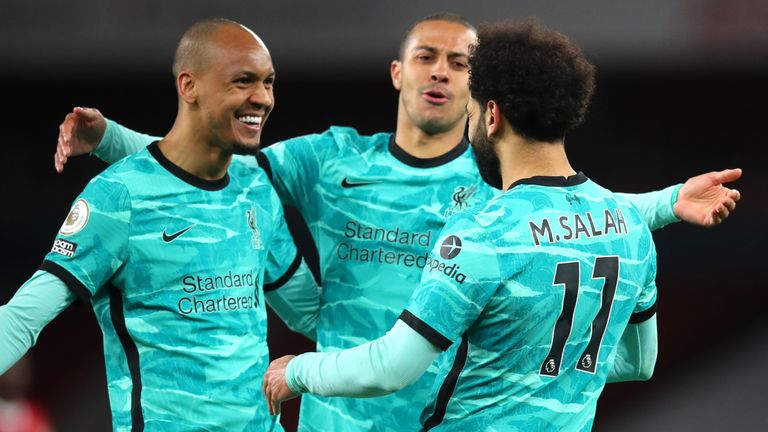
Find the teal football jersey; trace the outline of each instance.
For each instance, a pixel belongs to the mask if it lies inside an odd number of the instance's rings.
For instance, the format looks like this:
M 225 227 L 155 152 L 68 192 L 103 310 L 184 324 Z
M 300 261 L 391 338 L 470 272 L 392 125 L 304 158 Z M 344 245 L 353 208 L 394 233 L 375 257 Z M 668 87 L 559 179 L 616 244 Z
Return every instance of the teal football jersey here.
M 442 157 L 430 159 L 415 158 L 398 147 L 391 133 L 362 136 L 352 128 L 333 127 L 324 133 L 296 138 L 275 144 L 265 149 L 276 190 L 284 202 L 296 206 L 305 219 L 318 249 L 322 288 L 321 309 L 317 327 L 318 351 L 337 351 L 353 347 L 380 337 L 392 327 L 417 285 L 431 249 L 447 218 L 479 202 L 485 202 L 496 193 L 482 181 L 466 139 Z M 419 429 L 419 414 L 430 397 L 437 370 L 434 366 L 414 384 L 392 395 L 371 399 L 328 398 L 306 395 L 302 397 L 299 427 L 301 431 L 406 431 Z
M 522 180 L 486 204 L 449 220 L 430 255 L 421 282 L 400 318 L 437 346 L 448 351 L 440 357 L 440 375 L 433 390 L 433 398 L 421 418 L 424 430 L 474 431 L 589 431 L 592 425 L 596 404 L 616 355 L 616 347 L 628 322 L 641 322 L 653 316 L 656 302 L 656 257 L 651 233 L 635 207 L 580 174 L 569 177 L 536 177 Z
M 234 159 L 225 177 L 218 181 L 207 181 L 191 176 L 165 158 L 154 143 L 144 150 L 119 162 L 92 180 L 76 201 L 41 268 L 63 279 L 73 291 L 91 302 L 103 334 L 108 388 L 114 431 L 144 430 L 268 431 L 282 430 L 277 417 L 270 417 L 260 385 L 269 362 L 264 292 L 288 279 L 301 262 L 284 221 L 281 204 L 267 176 L 252 160 Z

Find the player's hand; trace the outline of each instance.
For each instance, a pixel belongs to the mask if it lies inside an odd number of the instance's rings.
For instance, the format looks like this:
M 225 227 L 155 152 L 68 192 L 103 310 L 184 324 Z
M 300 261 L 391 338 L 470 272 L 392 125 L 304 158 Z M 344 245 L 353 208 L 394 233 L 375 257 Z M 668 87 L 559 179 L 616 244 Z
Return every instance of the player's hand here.
M 267 402 L 270 415 L 276 415 L 280 413 L 280 405 L 282 401 L 288 400 L 298 396 L 288 386 L 285 377 L 286 368 L 288 364 L 295 356 L 291 355 L 287 355 L 279 358 L 271 362 L 265 374 L 263 382 L 263 389 Z
M 64 120 L 59 126 L 59 132 L 56 152 L 54 156 L 54 163 L 56 171 L 61 173 L 69 157 L 80 155 L 91 152 L 95 149 L 101 140 L 106 129 L 106 119 L 97 109 L 76 107 L 72 112 L 66 115 Z
M 680 219 L 690 223 L 708 227 L 717 226 L 733 212 L 740 197 L 740 191 L 723 186 L 723 184 L 734 181 L 740 178 L 743 170 L 737 168 L 708 173 L 693 177 L 687 180 L 679 191 L 677 200 L 674 206 L 674 213 Z

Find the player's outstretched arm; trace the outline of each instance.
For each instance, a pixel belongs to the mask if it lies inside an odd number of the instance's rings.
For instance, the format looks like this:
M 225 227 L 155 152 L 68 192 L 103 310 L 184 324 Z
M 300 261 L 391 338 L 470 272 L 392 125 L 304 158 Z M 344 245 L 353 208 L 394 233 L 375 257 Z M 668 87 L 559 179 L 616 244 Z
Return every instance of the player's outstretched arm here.
M 619 342 L 615 361 L 608 375 L 607 382 L 644 381 L 650 379 L 654 370 L 658 352 L 657 321 L 655 315 L 642 323 L 628 324 Z
M 640 194 L 617 194 L 626 198 L 638 209 L 651 230 L 655 230 L 674 222 L 682 220 L 692 224 L 708 227 L 716 226 L 726 219 L 735 208 L 740 196 L 738 191 L 724 186 L 724 184 L 738 179 L 741 175 L 741 169 L 729 169 L 721 171 L 706 173 L 688 179 L 684 184 L 671 186 L 662 190 Z
M 52 274 L 42 271 L 38 271 L 22 286 L 8 303 L 0 308 L 0 375 L 20 359 L 35 344 L 38 337 L 43 328 L 75 300 L 75 296 L 65 283 Z
M 411 383 L 421 376 L 442 351 L 402 321 L 398 320 L 393 328 L 384 336 L 374 341 L 344 351 L 331 353 L 306 353 L 296 357 L 289 356 L 278 359 L 271 363 L 264 377 L 263 388 L 271 415 L 279 413 L 280 403 L 303 393 L 311 393 L 323 396 L 370 397 L 380 396 L 398 391 Z
M 66 115 L 64 121 L 60 124 L 55 159 L 55 167 L 58 172 L 62 172 L 70 156 L 76 156 L 91 153 L 110 164 L 138 151 L 161 138 L 139 133 L 105 118 L 97 109 L 76 107 L 72 112 Z
M 729 188 L 723 185 L 738 180 L 742 174 L 742 170 L 738 168 L 702 174 L 688 179 L 680 189 L 674 207 L 674 213 L 680 219 L 690 223 L 706 227 L 712 227 L 720 224 L 733 212 L 740 197 L 739 190 Z

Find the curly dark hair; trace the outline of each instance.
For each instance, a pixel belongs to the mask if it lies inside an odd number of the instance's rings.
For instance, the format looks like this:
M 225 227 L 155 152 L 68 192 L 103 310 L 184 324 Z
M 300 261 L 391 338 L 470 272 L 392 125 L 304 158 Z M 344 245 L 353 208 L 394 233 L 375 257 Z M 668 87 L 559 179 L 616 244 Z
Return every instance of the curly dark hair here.
M 470 88 L 472 95 L 484 110 L 488 100 L 494 100 L 499 104 L 501 112 L 511 125 L 515 132 L 528 139 L 548 142 L 562 140 L 567 132 L 580 124 L 584 119 L 594 88 L 594 68 L 586 59 L 579 48 L 564 35 L 541 26 L 534 17 L 524 21 L 508 21 L 480 26 L 478 33 L 478 43 L 470 55 Z

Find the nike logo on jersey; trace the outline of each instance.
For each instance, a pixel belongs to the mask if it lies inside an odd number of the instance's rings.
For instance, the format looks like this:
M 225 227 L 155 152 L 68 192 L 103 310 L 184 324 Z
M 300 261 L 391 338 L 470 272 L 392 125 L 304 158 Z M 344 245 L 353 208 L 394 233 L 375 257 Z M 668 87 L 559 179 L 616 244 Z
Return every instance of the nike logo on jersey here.
M 167 243 L 171 242 L 195 226 L 195 224 L 193 224 L 179 231 L 172 234 L 168 234 L 164 228 L 164 230 L 162 235 L 163 241 Z
M 369 185 L 378 183 L 380 183 L 376 181 L 370 182 L 349 182 L 347 178 L 346 177 L 342 180 L 341 184 L 343 188 L 351 188 Z

